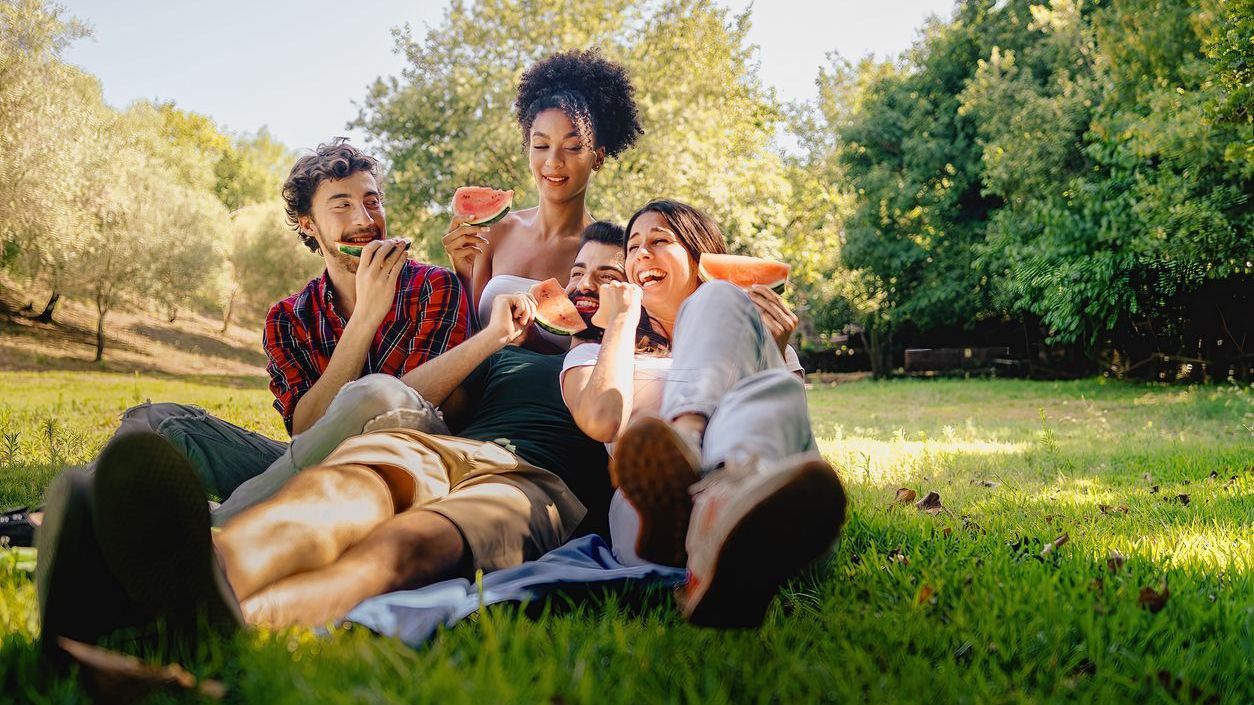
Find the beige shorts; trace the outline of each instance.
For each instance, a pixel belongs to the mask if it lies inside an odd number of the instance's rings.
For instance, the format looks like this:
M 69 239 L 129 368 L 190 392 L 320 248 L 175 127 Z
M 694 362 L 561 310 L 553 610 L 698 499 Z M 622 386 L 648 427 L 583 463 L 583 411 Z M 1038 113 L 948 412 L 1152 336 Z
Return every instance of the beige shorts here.
M 566 541 L 588 511 L 556 474 L 529 464 L 497 444 L 406 429 L 389 429 L 369 432 L 346 439 L 320 465 L 358 464 L 372 466 L 390 487 L 398 511 L 428 510 L 444 516 L 458 528 L 472 553 L 475 567 L 486 572 L 512 566 L 536 558 Z

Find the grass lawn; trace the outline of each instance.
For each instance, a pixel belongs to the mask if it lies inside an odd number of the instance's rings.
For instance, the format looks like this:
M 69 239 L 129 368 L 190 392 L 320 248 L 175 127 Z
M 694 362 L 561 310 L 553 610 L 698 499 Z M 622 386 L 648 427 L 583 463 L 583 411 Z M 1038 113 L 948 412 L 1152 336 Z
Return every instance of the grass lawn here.
M 1165 387 L 1089 381 L 1067 382 L 907 380 L 814 388 L 810 397 L 816 435 L 852 492 L 852 517 L 833 558 L 787 588 L 758 631 L 724 633 L 690 628 L 663 594 L 655 606 L 632 607 L 611 599 L 531 619 L 512 608 L 491 608 L 418 651 L 355 629 L 320 638 L 303 631 L 252 632 L 179 658 L 193 674 L 222 680 L 236 702 L 627 703 L 651 702 L 730 703 L 858 702 L 1013 703 L 1023 702 L 1254 703 L 1254 392 L 1232 387 Z M 123 408 L 148 398 L 195 402 L 228 420 L 278 436 L 281 428 L 262 380 L 255 378 L 164 378 L 84 373 L 0 373 L 0 505 L 36 501 L 57 466 L 86 460 L 105 442 Z M 37 621 L 33 582 L 10 554 L 0 553 L 0 701 L 84 702 L 76 683 L 47 673 L 35 655 Z M 945 510 L 931 514 L 893 500 L 903 486 L 923 496 L 936 490 Z M 1139 604 L 1143 588 L 1165 589 L 1170 598 L 1156 611 Z M 1069 539 L 1041 556 L 1045 545 L 1064 535 Z

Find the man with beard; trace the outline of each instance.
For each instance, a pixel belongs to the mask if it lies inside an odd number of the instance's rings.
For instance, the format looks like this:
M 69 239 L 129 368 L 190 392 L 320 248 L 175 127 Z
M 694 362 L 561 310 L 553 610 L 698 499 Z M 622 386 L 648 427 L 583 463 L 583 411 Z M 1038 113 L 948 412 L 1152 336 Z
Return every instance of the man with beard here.
M 343 439 L 361 432 L 397 402 L 387 387 L 368 374 L 400 377 L 463 341 L 470 332 L 469 306 L 459 279 L 448 269 L 409 260 L 407 240 L 389 238 L 376 160 L 338 139 L 297 160 L 282 188 L 288 221 L 306 246 L 325 261 L 325 270 L 298 292 L 274 304 L 266 319 L 263 340 L 274 403 L 294 441 L 288 444 L 236 426 L 191 405 L 170 402 L 141 404 L 125 411 L 114 437 L 141 430 L 155 431 L 189 457 L 207 494 L 226 501 L 214 516 L 219 523 L 272 492 L 298 469 L 318 462 Z M 29 545 L 31 528 L 40 522 L 40 513 L 21 510 L 0 516 L 0 532 Z M 423 425 L 435 417 L 429 408 L 421 415 L 404 421 Z M 361 248 L 359 257 L 342 252 L 341 246 Z M 340 404 L 331 407 L 330 401 L 341 391 Z
M 117 438 L 103 451 L 93 487 L 85 487 L 76 471 L 65 472 L 50 492 L 49 523 L 57 527 L 94 526 L 99 533 L 94 555 L 65 531 L 55 532 L 41 551 L 39 582 L 45 644 L 58 634 L 89 642 L 118 627 L 144 627 L 162 619 L 176 635 L 191 635 L 205 623 L 231 628 L 241 623 L 321 625 L 336 621 L 364 598 L 506 567 L 536 558 L 579 532 L 604 531 L 610 491 L 604 447 L 579 431 L 562 399 L 557 378 L 564 358 L 515 347 L 534 318 L 534 301 L 525 295 L 498 296 L 486 328 L 455 348 L 400 378 L 373 375 L 400 402 L 388 415 L 424 412 L 430 403 L 440 405 L 453 432 L 434 433 L 393 422 L 343 441 L 315 466 L 294 474 L 273 496 L 243 511 L 211 536 L 209 516 L 194 472 L 185 456 L 158 435 L 143 432 Z M 596 225 L 591 227 L 571 272 L 567 293 L 586 320 L 595 315 L 599 285 L 625 279 L 621 227 Z M 97 586 L 111 583 L 119 589 L 101 591 Z M 90 616 L 111 614 L 108 624 Z M 75 585 L 94 586 L 89 595 Z

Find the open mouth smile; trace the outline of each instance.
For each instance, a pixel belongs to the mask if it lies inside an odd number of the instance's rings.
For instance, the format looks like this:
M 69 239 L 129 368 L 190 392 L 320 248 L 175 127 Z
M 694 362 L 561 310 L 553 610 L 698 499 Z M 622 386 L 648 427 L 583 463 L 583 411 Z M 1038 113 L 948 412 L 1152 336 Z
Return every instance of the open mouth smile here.
M 582 296 L 571 299 L 578 313 L 587 315 L 595 313 L 599 308 L 599 301 L 593 298 Z
M 647 289 L 658 285 L 667 278 L 667 273 L 662 270 L 655 268 L 650 268 L 638 272 L 636 277 L 642 289 Z

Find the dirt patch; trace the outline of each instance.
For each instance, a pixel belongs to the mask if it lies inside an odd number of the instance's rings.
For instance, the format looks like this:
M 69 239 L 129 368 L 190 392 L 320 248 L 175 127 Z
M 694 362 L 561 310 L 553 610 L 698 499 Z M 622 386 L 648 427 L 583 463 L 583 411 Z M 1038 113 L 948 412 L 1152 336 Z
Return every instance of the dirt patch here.
M 0 281 L 0 370 L 19 371 L 61 370 L 250 376 L 264 375 L 266 360 L 261 343 L 261 331 L 232 327 L 222 334 L 220 320 L 191 313 L 181 314 L 174 324 L 142 311 L 115 311 L 106 316 L 106 344 L 103 362 L 95 363 L 96 316 L 94 308 L 80 302 L 63 299 L 56 310 L 52 324 L 34 321 L 47 295 L 15 289 L 10 282 Z

